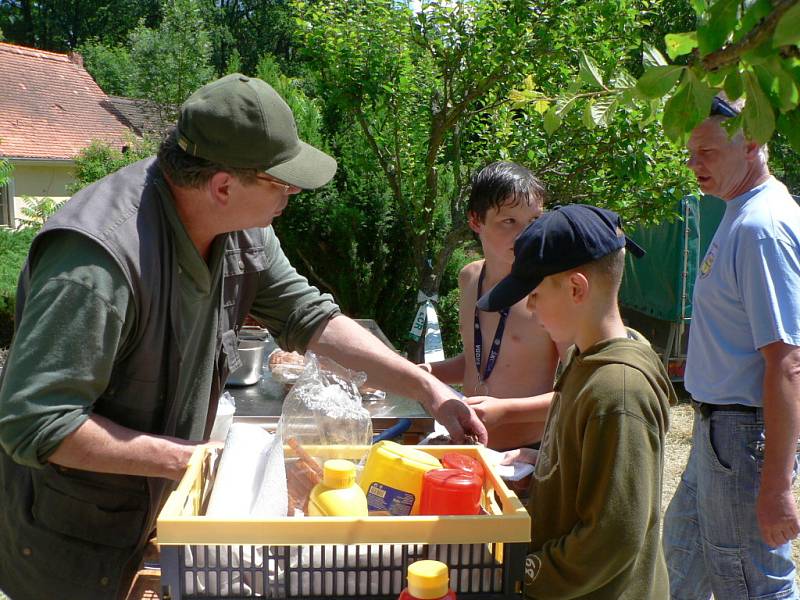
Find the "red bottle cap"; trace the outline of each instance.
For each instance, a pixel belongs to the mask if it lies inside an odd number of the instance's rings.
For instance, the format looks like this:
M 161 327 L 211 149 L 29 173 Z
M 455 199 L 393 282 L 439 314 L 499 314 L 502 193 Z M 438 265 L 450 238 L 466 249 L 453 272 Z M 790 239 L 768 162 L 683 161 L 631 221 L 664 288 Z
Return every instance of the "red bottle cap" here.
M 435 469 L 424 473 L 420 504 L 420 515 L 474 515 L 479 514 L 481 507 L 480 502 L 482 490 L 482 481 L 477 474 L 455 469 Z
M 476 459 L 465 454 L 453 452 L 443 454 L 441 462 L 444 467 L 450 469 L 457 469 L 468 472 L 474 473 L 480 477 L 482 482 L 486 476 L 482 464 Z

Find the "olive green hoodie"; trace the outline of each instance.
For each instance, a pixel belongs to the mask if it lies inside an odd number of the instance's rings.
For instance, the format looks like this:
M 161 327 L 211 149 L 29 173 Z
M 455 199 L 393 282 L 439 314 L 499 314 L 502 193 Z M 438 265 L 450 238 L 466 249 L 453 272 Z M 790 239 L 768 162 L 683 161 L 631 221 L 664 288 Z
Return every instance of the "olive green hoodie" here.
M 668 428 L 669 404 L 678 401 L 661 362 L 646 342 L 621 338 L 602 341 L 579 354 L 574 350 L 556 384 L 534 477 L 529 507 L 532 517 L 532 541 L 525 567 L 525 593 L 528 598 L 656 599 L 669 598 L 668 578 L 660 541 L 660 515 L 665 434 Z

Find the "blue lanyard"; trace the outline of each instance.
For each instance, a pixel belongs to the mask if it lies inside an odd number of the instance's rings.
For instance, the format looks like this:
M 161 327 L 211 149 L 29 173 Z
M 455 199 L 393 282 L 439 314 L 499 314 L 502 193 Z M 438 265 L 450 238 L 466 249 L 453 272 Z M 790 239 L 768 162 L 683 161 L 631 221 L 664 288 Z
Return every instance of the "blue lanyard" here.
M 496 364 L 497 359 L 499 355 L 502 338 L 506 321 L 511 308 L 506 308 L 500 311 L 500 317 L 487 361 L 485 371 L 481 376 L 481 366 L 483 351 L 482 337 L 479 319 L 479 311 L 476 305 L 475 311 L 474 324 L 474 355 L 476 367 L 479 378 L 479 384 L 488 380 Z M 485 262 L 482 267 L 478 282 L 477 291 L 477 296 L 479 300 L 482 295 L 482 286 L 485 275 Z

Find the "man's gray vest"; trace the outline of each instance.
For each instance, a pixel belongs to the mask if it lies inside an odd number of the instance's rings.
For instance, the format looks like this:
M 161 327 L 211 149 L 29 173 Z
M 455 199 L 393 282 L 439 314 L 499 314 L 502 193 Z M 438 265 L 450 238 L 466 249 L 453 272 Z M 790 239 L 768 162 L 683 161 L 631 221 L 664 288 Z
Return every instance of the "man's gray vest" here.
M 15 600 L 54 598 L 62 600 L 116 598 L 125 594 L 171 482 L 163 479 L 95 473 L 49 465 L 37 470 L 16 464 L 0 450 L 0 485 L 4 507 L 0 511 L 0 587 Z M 28 259 L 35 253 L 39 240 L 53 230 L 77 231 L 98 243 L 116 260 L 129 283 L 136 312 L 136 325 L 129 353 L 116 357 L 109 385 L 94 405 L 94 412 L 128 428 L 148 433 L 183 436 L 174 429 L 182 401 L 174 396 L 182 365 L 178 341 L 179 305 L 176 257 L 170 228 L 154 181 L 161 176 L 154 158 L 124 168 L 79 192 L 49 221 L 34 241 Z M 195 423 L 205 422 L 205 436 L 209 434 L 217 403 L 228 372 L 228 354 L 235 363 L 236 335 L 255 297 L 259 272 L 266 269 L 264 229 L 254 229 L 229 234 L 225 248 L 217 357 L 210 395 L 210 413 L 194 415 Z M 30 275 L 27 264 L 20 279 L 17 304 L 17 322 L 24 309 Z M 52 332 L 59 336 L 70 332 Z

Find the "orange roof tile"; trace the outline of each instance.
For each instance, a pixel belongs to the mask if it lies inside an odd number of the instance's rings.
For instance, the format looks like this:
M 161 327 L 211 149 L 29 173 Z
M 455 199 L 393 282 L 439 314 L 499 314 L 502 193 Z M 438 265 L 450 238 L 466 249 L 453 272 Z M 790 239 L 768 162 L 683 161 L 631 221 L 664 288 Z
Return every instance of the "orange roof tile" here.
M 0 156 L 26 158 L 57 159 L 72 159 L 94 139 L 121 146 L 130 130 L 106 108 L 110 103 L 107 96 L 98 86 L 82 65 L 71 61 L 69 56 L 0 42 Z

